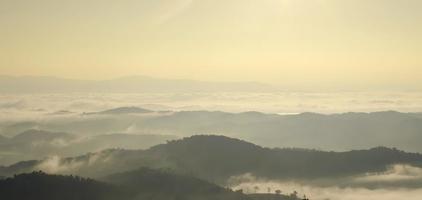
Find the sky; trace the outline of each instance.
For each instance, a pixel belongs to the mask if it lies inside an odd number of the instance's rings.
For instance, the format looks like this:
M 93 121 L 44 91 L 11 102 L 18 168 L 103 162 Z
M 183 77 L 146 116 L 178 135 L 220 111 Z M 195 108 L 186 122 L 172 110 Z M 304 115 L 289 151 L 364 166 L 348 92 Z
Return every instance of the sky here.
M 422 85 L 422 1 L 418 0 L 118 0 L 0 0 L 0 74 L 18 76 L 28 75 L 37 76 L 53 76 L 78 79 L 110 79 L 124 76 L 143 75 L 164 78 L 177 78 L 214 81 L 255 81 L 288 86 L 314 86 L 335 85 L 341 87 L 401 87 L 405 89 Z

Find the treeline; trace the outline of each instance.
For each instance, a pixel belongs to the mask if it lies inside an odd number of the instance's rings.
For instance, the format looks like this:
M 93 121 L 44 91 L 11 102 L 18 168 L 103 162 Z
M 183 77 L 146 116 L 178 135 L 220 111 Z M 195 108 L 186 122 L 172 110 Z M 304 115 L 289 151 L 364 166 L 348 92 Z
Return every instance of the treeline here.
M 38 172 L 34 172 L 27 174 L 21 174 L 13 176 L 13 177 L 0 180 L 0 199 L 11 200 L 60 200 L 107 200 L 117 200 L 120 198 L 125 199 L 125 193 L 118 188 L 109 184 L 96 181 L 92 179 L 83 178 L 76 176 L 48 175 L 40 171 Z
M 313 178 L 342 177 L 352 175 L 357 175 L 372 172 L 382 172 L 387 169 L 390 165 L 397 164 L 404 164 L 418 165 L 422 164 L 422 155 L 417 153 L 408 153 L 392 148 L 378 147 L 367 150 L 359 150 L 344 152 L 332 152 L 312 150 L 294 149 L 275 149 L 265 148 L 237 139 L 229 138 L 222 136 L 203 135 L 199 136 L 194 136 L 180 140 L 171 141 L 166 144 L 156 146 L 147 151 L 149 154 L 164 156 L 167 162 L 171 162 L 173 167 L 185 172 L 194 174 L 196 176 L 215 181 L 225 181 L 228 177 L 247 173 L 251 173 L 257 176 L 267 178 L 277 179 L 292 178 Z
M 417 153 L 408 153 L 393 148 L 379 147 L 366 150 L 359 150 L 343 152 L 333 152 L 296 149 L 274 149 L 266 148 L 240 140 L 221 136 L 201 135 L 168 142 L 167 144 L 158 145 L 146 150 L 131 150 L 113 149 L 59 160 L 59 164 L 65 166 L 77 163 L 79 167 L 70 169 L 66 173 L 89 177 L 101 177 L 124 171 L 130 171 L 142 167 L 147 167 L 155 169 L 164 168 L 169 168 L 178 173 L 191 175 L 209 181 L 225 185 L 228 178 L 248 173 L 264 178 L 273 179 L 304 179 L 345 177 L 370 173 L 384 172 L 393 164 L 404 164 L 418 166 L 422 166 L 422 155 Z M 28 161 L 5 167 L 0 167 L 0 176 L 4 176 L 31 171 L 46 161 Z
M 111 175 L 104 178 L 101 181 L 69 175 L 50 175 L 40 171 L 24 174 L 20 174 L 6 179 L 0 180 L 0 198 L 10 200 L 105 200 L 267 200 L 268 195 L 248 195 L 241 192 L 236 192 L 199 179 L 191 176 L 176 174 L 168 170 L 154 170 L 146 168 L 141 168 L 137 170 Z M 297 200 L 299 198 L 277 194 L 273 200 Z

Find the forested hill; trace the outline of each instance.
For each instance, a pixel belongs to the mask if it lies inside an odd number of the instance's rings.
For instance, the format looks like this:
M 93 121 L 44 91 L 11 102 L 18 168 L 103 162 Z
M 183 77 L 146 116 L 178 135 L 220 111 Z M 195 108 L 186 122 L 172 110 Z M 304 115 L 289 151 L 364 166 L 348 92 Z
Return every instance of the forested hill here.
M 190 176 L 173 174 L 168 171 L 164 171 L 142 168 L 134 171 L 121 173 L 109 176 L 104 178 L 104 182 L 83 178 L 76 176 L 50 175 L 40 172 L 34 172 L 27 174 L 22 174 L 9 178 L 0 181 L 0 191 L 1 199 L 14 200 L 23 200 L 27 199 L 36 200 L 248 200 L 252 199 L 257 200 L 264 200 L 264 198 L 259 198 L 241 193 L 232 191 Z M 273 200 L 299 200 L 297 197 L 278 195 Z
M 147 168 L 141 168 L 136 170 L 114 174 L 101 179 L 107 182 L 124 188 L 137 194 L 137 197 L 141 199 L 155 199 L 170 200 L 175 199 L 198 200 L 202 199 L 229 200 L 234 200 L 249 199 L 243 194 L 234 192 L 203 180 L 190 176 L 177 174 L 168 170 L 155 170 Z
M 181 169 L 187 169 L 209 178 L 225 176 L 225 177 L 247 173 L 252 173 L 263 177 L 274 178 L 307 178 L 330 177 L 353 175 L 371 172 L 380 172 L 386 169 L 389 165 L 398 164 L 422 165 L 422 155 L 417 153 L 409 153 L 392 148 L 382 147 L 377 147 L 366 150 L 358 150 L 343 152 L 332 152 L 304 149 L 287 148 L 283 149 L 276 148 L 274 149 L 266 148 L 240 140 L 221 136 L 203 136 L 195 136 L 179 140 L 172 141 L 166 144 L 154 146 L 147 152 L 157 155 L 164 155 Z
M 158 145 L 146 150 L 109 150 L 76 157 L 54 160 L 59 167 L 49 169 L 56 173 L 76 174 L 91 177 L 101 177 L 111 174 L 143 167 L 158 168 L 168 168 L 180 173 L 193 175 L 213 182 L 224 183 L 229 177 L 249 173 L 266 178 L 281 179 L 292 178 L 299 179 L 330 178 L 358 175 L 370 172 L 383 172 L 390 166 L 396 164 L 405 164 L 419 166 L 422 162 L 422 155 L 415 153 L 408 153 L 393 148 L 379 147 L 366 150 L 359 150 L 343 152 L 330 152 L 301 149 L 274 149 L 261 147 L 241 140 L 220 136 L 202 135 L 171 141 L 166 144 Z M 0 168 L 0 175 L 8 175 L 35 170 L 43 170 L 51 160 L 45 160 L 20 163 L 7 167 Z
M 28 199 L 35 200 L 92 200 L 109 200 L 128 199 L 128 197 L 118 188 L 108 184 L 99 182 L 91 179 L 87 179 L 76 176 L 48 175 L 42 172 L 33 172 L 33 173 L 17 175 L 11 178 L 0 180 L 0 199 L 11 200 L 24 200 Z

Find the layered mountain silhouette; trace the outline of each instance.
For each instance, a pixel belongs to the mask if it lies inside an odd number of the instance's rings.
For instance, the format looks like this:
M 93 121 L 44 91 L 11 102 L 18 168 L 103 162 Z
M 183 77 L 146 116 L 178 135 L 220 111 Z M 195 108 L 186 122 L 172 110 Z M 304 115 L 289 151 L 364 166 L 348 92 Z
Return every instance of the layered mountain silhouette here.
M 381 173 L 387 170 L 393 164 L 403 164 L 417 166 L 422 166 L 422 154 L 409 153 L 394 149 L 383 147 L 379 147 L 366 150 L 359 150 L 343 152 L 331 152 L 301 149 L 290 149 L 266 148 L 240 140 L 221 136 L 202 135 L 171 141 L 166 144 L 158 145 L 145 150 L 130 150 L 114 149 L 88 154 L 82 156 L 65 158 L 58 160 L 54 160 L 52 167 L 52 160 L 27 161 L 0 168 L 0 175 L 9 176 L 16 173 L 29 172 L 33 170 L 50 170 L 55 173 L 74 174 L 91 177 L 103 177 L 111 174 L 135 169 L 139 167 L 160 168 L 168 168 L 180 173 L 187 174 L 224 185 L 229 178 L 247 173 L 260 177 L 271 179 L 303 179 L 334 178 L 354 176 L 370 173 Z
M 84 114 L 96 114 L 100 115 L 102 114 L 111 115 L 128 114 L 138 114 L 151 113 L 155 111 L 153 111 L 137 107 L 119 107 L 117 108 L 111 109 L 103 111 L 98 112 L 86 113 Z
M 326 150 L 333 150 L 342 151 L 356 149 L 364 149 L 376 146 L 390 146 L 414 152 L 422 152 L 422 148 L 417 141 L 422 140 L 422 136 L 419 131 L 422 130 L 422 116 L 417 113 L 403 113 L 392 111 L 388 111 L 368 113 L 354 113 L 332 114 L 303 113 L 295 115 L 287 115 L 267 114 L 256 112 L 235 113 L 200 111 L 184 111 L 177 112 L 172 115 L 167 115 L 140 121 L 138 126 L 153 129 L 167 130 L 177 133 L 189 135 L 196 134 L 222 134 L 233 137 L 245 139 L 264 146 L 279 147 L 324 148 Z
M 81 115 L 69 117 L 63 120 L 45 120 L 41 121 L 33 120 L 3 123 L 0 134 L 7 136 L 13 136 L 31 128 L 35 128 L 57 132 L 70 132 L 82 135 L 93 135 L 128 132 L 171 135 L 186 136 L 201 134 L 219 134 L 251 141 L 262 146 L 275 147 L 294 147 L 342 151 L 357 149 L 367 149 L 376 146 L 389 146 L 412 152 L 422 152 L 422 147 L 419 143 L 422 139 L 420 132 L 422 128 L 422 115 L 418 113 L 405 113 L 390 111 L 367 113 L 354 113 L 332 114 L 303 113 L 292 115 L 282 115 L 253 112 L 236 113 L 203 111 L 157 112 L 152 115 L 137 114 L 147 112 L 144 108 L 132 107 L 120 107 L 114 109 L 94 112 L 98 115 Z
M 90 152 L 113 148 L 136 149 L 144 149 L 164 142 L 168 140 L 176 139 L 178 137 L 167 135 L 128 134 L 107 134 L 91 136 L 84 136 L 63 132 L 52 132 L 48 131 L 31 129 L 18 134 L 13 137 L 0 137 L 0 153 L 0 164 L 11 163 L 17 162 L 21 160 L 38 159 L 52 155 L 65 157 L 81 155 Z

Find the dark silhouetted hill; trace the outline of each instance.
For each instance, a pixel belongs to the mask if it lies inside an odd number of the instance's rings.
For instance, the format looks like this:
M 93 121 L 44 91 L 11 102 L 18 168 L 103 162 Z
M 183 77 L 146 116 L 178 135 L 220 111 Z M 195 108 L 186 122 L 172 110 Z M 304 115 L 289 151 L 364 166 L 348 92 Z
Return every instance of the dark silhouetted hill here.
M 193 200 L 197 199 L 222 200 L 248 199 L 245 195 L 238 193 L 232 191 L 194 177 L 172 173 L 170 170 L 154 170 L 146 168 L 141 168 L 136 170 L 110 175 L 103 179 L 107 182 L 129 189 L 131 191 L 136 191 L 138 198 L 143 199 L 163 199 L 173 200 L 180 199 Z
M 104 182 L 94 180 L 70 175 L 66 176 L 62 175 L 49 175 L 43 172 L 35 172 L 16 175 L 12 177 L 4 179 L 0 179 L 0 194 L 2 199 L 13 200 L 33 199 L 34 200 L 247 200 L 251 199 L 256 200 L 264 200 L 263 195 L 247 195 L 240 192 L 236 192 L 196 178 L 185 175 L 174 174 L 169 171 L 158 170 L 154 170 L 146 168 L 141 168 L 137 170 L 115 174 L 103 178 Z M 296 198 L 289 198 L 283 195 L 278 195 L 277 200 L 299 200 Z
M 101 177 L 106 175 L 135 169 L 140 167 L 161 168 L 168 168 L 183 174 L 187 174 L 210 181 L 223 184 L 229 177 L 250 173 L 256 176 L 271 179 L 302 179 L 335 178 L 359 175 L 374 172 L 374 173 L 383 172 L 395 164 L 405 164 L 417 166 L 422 165 L 422 155 L 415 153 L 409 153 L 395 149 L 383 147 L 379 147 L 366 150 L 359 150 L 343 152 L 330 152 L 301 149 L 272 149 L 259 146 L 241 140 L 220 136 L 194 136 L 180 140 L 171 141 L 166 144 L 158 145 L 146 150 L 109 150 L 76 157 L 61 159 L 58 165 L 63 166 L 78 166 L 73 168 L 61 167 L 66 171 L 58 171 L 58 173 L 70 173 L 92 177 Z M 0 175 L 9 175 L 13 172 L 16 165 L 4 167 L 0 170 Z M 40 169 L 47 160 L 42 160 L 31 164 L 27 170 Z
M 0 180 L 0 195 L 1 199 L 14 200 L 23 200 L 27 199 L 36 200 L 108 200 L 129 199 L 124 193 L 115 187 L 108 184 L 102 183 L 91 179 L 87 179 L 75 176 L 48 175 L 42 172 L 34 172 L 27 174 L 20 174 L 13 177 Z
M 212 179 L 218 177 L 225 179 L 229 177 L 246 173 L 252 173 L 258 176 L 270 178 L 315 178 L 345 176 L 354 175 L 371 172 L 380 172 L 386 170 L 389 165 L 404 163 L 418 165 L 422 164 L 422 155 L 414 153 L 408 153 L 395 149 L 383 147 L 379 147 L 366 150 L 359 150 L 343 152 L 329 152 L 313 150 L 299 149 L 274 149 L 264 148 L 241 140 L 219 136 L 194 136 L 180 140 L 172 141 L 166 144 L 153 147 L 147 152 L 158 155 L 165 155 L 165 159 L 171 162 L 181 170 L 187 170 L 196 175 L 208 179 Z

